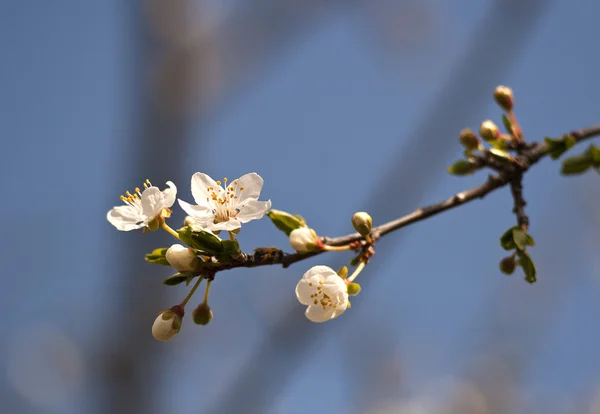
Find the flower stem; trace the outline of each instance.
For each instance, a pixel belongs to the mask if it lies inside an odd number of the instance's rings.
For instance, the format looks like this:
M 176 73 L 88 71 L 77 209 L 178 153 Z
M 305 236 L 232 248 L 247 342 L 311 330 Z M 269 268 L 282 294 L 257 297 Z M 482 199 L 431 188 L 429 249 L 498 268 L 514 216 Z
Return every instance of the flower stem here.
M 186 305 L 193 295 L 201 283 L 204 277 L 200 276 L 195 284 L 184 300 L 182 301 L 180 305 L 182 308 Z M 210 284 L 210 282 L 207 283 Z
M 207 280 L 207 284 L 205 290 L 204 299 L 203 303 L 205 304 L 207 303 L 210 289 L 211 282 L 212 282 L 211 280 Z
M 161 227 L 169 233 L 178 239 L 180 239 L 180 237 L 176 231 L 166 224 L 166 223 L 163 218 L 161 221 Z
M 231 241 L 235 241 L 236 239 L 236 238 L 233 232 L 231 231 L 227 232 L 229 233 L 229 237 Z
M 361 262 L 352 274 L 352 275 L 347 278 L 348 282 L 350 283 L 354 281 L 354 280 L 360 273 L 364 268 L 366 264 L 365 262 Z
M 350 245 L 340 246 L 336 246 L 324 245 L 323 248 L 323 250 L 330 251 L 343 251 L 352 250 L 351 246 Z

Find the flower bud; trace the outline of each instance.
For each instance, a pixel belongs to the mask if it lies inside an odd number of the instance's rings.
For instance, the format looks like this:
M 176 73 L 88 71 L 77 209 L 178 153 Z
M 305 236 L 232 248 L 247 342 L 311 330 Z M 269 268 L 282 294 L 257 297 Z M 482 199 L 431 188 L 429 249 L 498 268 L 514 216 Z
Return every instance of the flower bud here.
M 500 130 L 494 122 L 490 120 L 485 120 L 487 121 L 483 121 L 480 127 L 479 133 L 482 138 L 487 141 L 495 140 L 499 138 L 500 134 Z
M 516 264 L 515 259 L 513 256 L 509 256 L 502 259 L 499 265 L 501 271 L 505 274 L 509 275 L 513 273 L 516 267 Z
M 508 112 L 512 110 L 514 105 L 513 94 L 511 88 L 504 86 L 498 86 L 494 92 L 494 98 L 495 100 L 501 108 Z
M 366 236 L 371 233 L 372 225 L 372 218 L 368 213 L 364 212 L 356 212 L 352 217 L 352 224 L 356 231 L 360 233 L 362 236 Z
M 195 323 L 201 325 L 206 325 L 213 319 L 213 314 L 208 304 L 203 302 L 193 311 L 192 315 Z
M 199 261 L 199 260 L 195 253 L 190 249 L 182 245 L 178 244 L 173 244 L 167 251 L 165 255 L 166 259 L 169 263 L 169 264 L 180 272 L 191 271 L 195 269 Z
M 342 279 L 346 279 L 348 275 L 348 270 L 347 266 L 343 266 L 336 272 Z
M 348 295 L 353 296 L 355 296 L 359 294 L 361 290 L 361 286 L 357 283 L 353 283 L 355 282 L 348 284 L 347 289 L 347 291 Z
M 480 143 L 478 138 L 473 130 L 469 129 L 465 129 L 461 131 L 459 138 L 459 142 L 468 150 L 473 150 L 479 147 Z
M 156 319 L 152 327 L 152 334 L 155 339 L 162 341 L 166 341 L 170 340 L 179 333 L 182 325 L 183 309 L 179 306 L 175 306 L 170 309 L 161 312 Z
M 290 244 L 296 251 L 300 253 L 304 253 L 312 251 L 316 249 L 321 243 L 315 231 L 312 229 L 304 227 L 300 227 L 292 231 L 289 236 L 289 240 Z

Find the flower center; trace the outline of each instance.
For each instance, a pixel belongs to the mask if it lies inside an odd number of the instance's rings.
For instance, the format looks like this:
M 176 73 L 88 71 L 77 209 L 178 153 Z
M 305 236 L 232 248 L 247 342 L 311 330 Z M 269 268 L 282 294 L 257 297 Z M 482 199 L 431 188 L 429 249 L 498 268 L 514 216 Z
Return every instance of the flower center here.
M 335 308 L 341 305 L 341 303 L 337 301 L 333 301 L 332 297 L 324 291 L 323 287 L 324 283 L 323 281 L 319 281 L 319 286 L 316 286 L 316 288 L 311 296 L 314 305 L 321 305 L 323 310 L 331 307 Z M 311 282 L 308 285 L 312 287 L 315 283 Z
M 126 204 L 131 206 L 135 208 L 141 212 L 142 210 L 141 199 L 142 193 L 139 187 L 136 187 L 133 194 L 128 191 L 125 192 L 125 195 L 120 195 L 120 200 Z M 151 182 L 147 178 L 143 184 L 144 190 L 152 186 Z
M 218 189 L 211 187 L 207 187 L 209 197 L 207 197 L 207 201 L 213 205 L 214 223 L 226 222 L 233 218 L 235 218 L 240 211 L 237 207 L 237 200 L 244 189 L 244 187 L 239 185 L 239 181 L 235 180 L 232 184 L 225 188 L 228 179 L 225 177 L 223 180 L 223 188 L 219 187 Z M 221 186 L 221 181 L 216 181 L 217 186 Z

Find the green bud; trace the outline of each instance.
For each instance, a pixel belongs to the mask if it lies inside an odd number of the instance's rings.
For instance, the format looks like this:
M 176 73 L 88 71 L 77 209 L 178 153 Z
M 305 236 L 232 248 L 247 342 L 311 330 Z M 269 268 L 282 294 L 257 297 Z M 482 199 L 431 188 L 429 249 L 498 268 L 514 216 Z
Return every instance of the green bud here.
M 508 112 L 512 110 L 514 105 L 513 93 L 510 87 L 503 86 L 498 86 L 494 92 L 494 98 L 498 105 L 503 109 Z
M 516 267 L 516 262 L 514 257 L 513 256 L 510 256 L 506 257 L 501 260 L 499 265 L 501 272 L 507 275 L 511 275 L 514 271 Z
M 363 237 L 371 233 L 372 227 L 372 218 L 368 213 L 364 212 L 356 212 L 352 217 L 352 224 L 356 231 L 360 233 Z
M 157 231 L 160 227 L 160 222 L 158 218 L 154 218 L 149 222 L 147 227 L 148 227 L 150 231 Z
M 342 266 L 337 272 L 338 275 L 343 279 L 347 278 L 348 274 L 348 269 L 346 266 Z
M 353 283 L 355 282 L 348 284 L 347 289 L 347 291 L 348 295 L 353 296 L 355 296 L 359 294 L 361 290 L 361 286 L 357 283 Z
M 201 325 L 206 325 L 213 319 L 213 314 L 208 304 L 203 302 L 193 311 L 192 315 L 195 323 Z
M 465 129 L 461 131 L 459 138 L 459 142 L 468 150 L 473 150 L 479 148 L 480 142 L 474 131 L 470 129 Z
M 500 137 L 500 130 L 494 122 L 490 120 L 482 121 L 481 127 L 480 125 L 479 133 L 482 138 L 487 141 L 496 140 Z

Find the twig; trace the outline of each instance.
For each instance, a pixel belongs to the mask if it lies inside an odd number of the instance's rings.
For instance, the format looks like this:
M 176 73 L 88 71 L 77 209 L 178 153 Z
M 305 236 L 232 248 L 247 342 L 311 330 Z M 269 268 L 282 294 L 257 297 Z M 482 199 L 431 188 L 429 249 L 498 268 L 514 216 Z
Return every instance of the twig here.
M 428 206 L 422 207 L 409 214 L 373 228 L 372 233 L 373 239 L 378 239 L 394 231 L 467 203 L 473 200 L 483 198 L 488 194 L 510 183 L 513 197 L 515 201 L 514 211 L 517 216 L 519 226 L 526 229 L 529 221 L 524 209 L 526 203 L 522 195 L 522 177 L 529 168 L 547 155 L 550 146 L 545 142 L 524 145 L 516 157 L 516 162 L 496 174 L 490 175 L 484 183 L 476 187 L 460 192 L 445 200 Z M 242 267 L 254 267 L 277 264 L 287 267 L 297 262 L 319 255 L 325 251 L 289 254 L 277 249 L 273 249 L 275 254 L 265 256 L 257 253 L 253 255 L 244 254 L 228 263 L 199 263 L 198 274 L 208 266 L 215 272 Z M 364 242 L 365 238 L 358 233 L 354 233 L 343 236 L 332 238 L 323 237 L 322 240 L 325 245 L 336 246 L 347 245 L 353 242 Z M 575 139 L 577 143 L 596 136 L 600 136 L 600 125 L 573 131 L 568 134 Z M 484 160 L 478 160 L 483 166 Z

